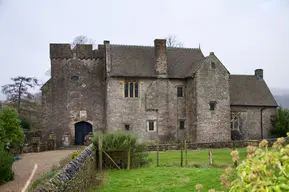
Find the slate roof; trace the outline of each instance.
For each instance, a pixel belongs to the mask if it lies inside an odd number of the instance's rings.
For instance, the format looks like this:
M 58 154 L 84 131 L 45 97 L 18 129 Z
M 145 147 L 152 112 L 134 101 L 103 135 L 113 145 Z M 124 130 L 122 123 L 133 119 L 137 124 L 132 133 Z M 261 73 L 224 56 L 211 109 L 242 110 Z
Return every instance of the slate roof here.
M 230 93 L 231 105 L 237 105 L 258 106 L 268 106 L 277 107 L 278 105 L 272 94 L 265 81 L 261 79 L 259 79 L 254 75 L 230 75 Z
M 151 46 L 137 46 L 115 45 L 111 44 L 110 47 L 111 62 L 112 64 L 111 76 L 141 77 L 157 77 L 154 69 L 155 59 L 155 48 Z M 200 49 L 196 48 L 167 48 L 168 78 L 184 78 L 187 74 L 188 70 L 191 70 L 197 67 L 197 62 L 205 58 Z

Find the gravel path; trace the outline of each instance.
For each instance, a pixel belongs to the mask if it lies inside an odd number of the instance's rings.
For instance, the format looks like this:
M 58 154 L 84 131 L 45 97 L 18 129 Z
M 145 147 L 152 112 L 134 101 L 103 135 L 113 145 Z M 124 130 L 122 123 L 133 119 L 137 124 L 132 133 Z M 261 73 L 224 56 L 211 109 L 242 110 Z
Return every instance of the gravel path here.
M 14 180 L 3 185 L 0 185 L 0 192 L 21 192 L 21 190 L 24 186 L 31 174 L 34 167 L 35 163 L 37 163 L 38 167 L 34 176 L 31 182 L 31 183 L 36 179 L 46 172 L 50 171 L 53 165 L 58 165 L 59 161 L 63 158 L 64 158 L 74 151 L 76 151 L 71 149 L 72 150 L 63 150 L 49 151 L 37 153 L 28 153 L 20 155 L 21 160 L 18 161 L 13 164 L 13 168 L 15 176 L 14 175 Z

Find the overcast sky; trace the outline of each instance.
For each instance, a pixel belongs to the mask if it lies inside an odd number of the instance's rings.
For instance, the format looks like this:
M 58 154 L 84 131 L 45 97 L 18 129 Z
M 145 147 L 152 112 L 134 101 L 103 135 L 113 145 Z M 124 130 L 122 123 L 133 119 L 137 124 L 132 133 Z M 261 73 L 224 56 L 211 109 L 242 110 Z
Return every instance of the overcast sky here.
M 188 47 L 197 48 L 201 43 L 201 49 L 206 56 L 213 51 L 232 74 L 253 74 L 256 68 L 264 68 L 264 77 L 269 87 L 282 88 L 287 88 L 289 80 L 289 1 L 285 0 L 175 0 L 59 0 L 0 0 L 0 62 L 1 66 L 0 85 L 10 83 L 10 77 L 19 76 L 34 76 L 45 82 L 49 77 L 44 74 L 50 68 L 49 51 L 49 43 L 70 43 L 76 35 L 85 35 L 95 39 L 97 43 L 101 43 L 105 40 L 109 40 L 113 44 L 124 44 L 153 45 L 154 38 L 164 38 L 169 35 L 174 35 Z

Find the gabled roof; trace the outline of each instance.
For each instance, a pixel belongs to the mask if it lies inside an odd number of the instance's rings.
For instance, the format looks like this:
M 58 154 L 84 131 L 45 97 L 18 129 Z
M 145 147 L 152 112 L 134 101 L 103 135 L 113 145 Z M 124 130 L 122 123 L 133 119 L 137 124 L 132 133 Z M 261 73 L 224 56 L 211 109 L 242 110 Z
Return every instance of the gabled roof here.
M 141 77 L 156 77 L 156 73 L 154 67 L 156 61 L 155 56 L 155 48 L 150 46 L 146 46 L 116 45 L 110 44 L 110 51 L 111 61 L 112 65 L 111 76 Z M 188 48 L 175 48 L 167 47 L 168 78 L 185 78 L 187 74 L 187 70 L 190 70 L 196 67 L 197 61 L 204 59 L 204 56 L 200 49 Z
M 264 107 L 267 106 L 277 107 L 278 105 L 268 87 L 266 83 L 263 79 L 259 79 L 254 75 L 230 75 L 230 95 L 231 105 L 262 106 Z

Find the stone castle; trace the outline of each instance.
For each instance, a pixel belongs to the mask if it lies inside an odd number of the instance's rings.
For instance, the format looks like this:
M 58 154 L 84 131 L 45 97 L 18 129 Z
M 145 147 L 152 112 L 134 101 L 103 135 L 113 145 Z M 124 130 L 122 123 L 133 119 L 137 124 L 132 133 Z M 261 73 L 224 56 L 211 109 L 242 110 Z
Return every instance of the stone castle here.
M 82 145 L 85 137 L 88 133 L 98 131 L 111 131 L 124 130 L 135 134 L 140 140 L 155 140 L 157 135 L 161 142 L 183 139 L 193 142 L 225 142 L 234 139 L 257 139 L 270 137 L 271 122 L 276 113 L 277 104 L 264 80 L 262 69 L 256 69 L 252 75 L 232 75 L 221 62 L 213 52 L 205 57 L 200 48 L 180 48 L 166 47 L 166 39 L 154 39 L 154 46 L 114 45 L 107 40 L 95 50 L 91 45 L 77 45 L 72 50 L 69 44 L 50 44 L 51 78 L 42 86 L 43 122 L 47 130 L 52 131 L 57 135 L 57 146 L 63 145 L 63 135 L 66 136 L 65 145 Z

